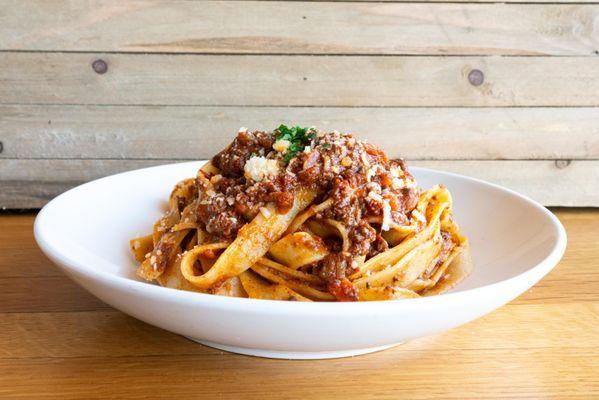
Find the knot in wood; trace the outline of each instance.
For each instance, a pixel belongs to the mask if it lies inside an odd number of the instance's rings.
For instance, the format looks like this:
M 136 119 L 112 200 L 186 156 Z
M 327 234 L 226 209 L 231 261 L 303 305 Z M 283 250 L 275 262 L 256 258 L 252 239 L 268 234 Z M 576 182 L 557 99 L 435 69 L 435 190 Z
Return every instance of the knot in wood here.
M 108 68 L 108 67 L 107 63 L 103 60 L 101 59 L 97 59 L 92 63 L 92 67 L 95 72 L 99 74 L 103 74 L 107 72 Z
M 469 72 L 468 77 L 468 81 L 474 86 L 480 86 L 484 81 L 484 75 L 482 71 L 478 69 L 474 69 Z
M 559 169 L 563 169 L 569 166 L 571 162 L 571 160 L 564 159 L 560 159 L 555 161 L 555 166 Z

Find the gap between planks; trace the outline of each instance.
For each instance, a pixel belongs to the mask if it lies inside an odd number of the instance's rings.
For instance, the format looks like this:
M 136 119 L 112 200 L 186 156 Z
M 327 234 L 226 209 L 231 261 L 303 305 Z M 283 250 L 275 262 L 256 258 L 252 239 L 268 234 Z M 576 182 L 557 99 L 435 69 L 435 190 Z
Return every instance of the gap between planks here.
M 556 58 L 564 58 L 573 57 L 574 55 L 562 54 L 555 55 L 539 54 L 501 54 L 493 55 L 482 53 L 429 54 L 425 53 L 421 54 L 405 54 L 401 53 L 391 54 L 355 53 L 262 53 L 258 52 L 248 53 L 244 53 L 228 52 L 224 53 L 212 52 L 189 52 L 179 51 L 175 52 L 119 51 L 91 50 L 12 50 L 0 49 L 0 54 L 9 54 L 13 53 L 18 54 L 70 54 L 121 55 L 146 56 L 153 55 L 176 56 L 243 56 L 268 57 L 272 56 L 283 57 L 303 57 L 307 56 L 314 57 L 399 57 L 407 58 L 412 57 L 431 57 L 450 58 L 473 57 L 517 58 L 543 58 L 547 57 Z M 598 57 L 599 53 L 593 53 L 588 54 L 575 55 L 576 57 Z

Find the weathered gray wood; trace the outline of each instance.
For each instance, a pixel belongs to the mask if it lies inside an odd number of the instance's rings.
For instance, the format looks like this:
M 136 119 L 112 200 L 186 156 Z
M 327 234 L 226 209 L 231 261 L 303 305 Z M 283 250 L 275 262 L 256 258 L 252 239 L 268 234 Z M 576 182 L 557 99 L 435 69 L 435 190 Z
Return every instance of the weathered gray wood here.
M 250 105 L 288 106 L 292 105 L 329 106 L 599 106 L 599 57 L 462 57 L 294 56 L 233 56 L 157 55 L 55 53 L 0 53 L 0 103 L 87 104 Z M 108 64 L 108 72 L 102 75 L 95 73 L 90 64 L 97 58 L 103 58 Z M 484 83 L 474 87 L 467 77 L 474 68 L 484 72 Z
M 0 106 L 0 136 L 4 149 L 0 154 L 0 158 L 113 158 L 136 159 L 195 159 L 211 157 L 228 143 L 241 125 L 254 129 L 273 129 L 278 123 L 295 124 L 354 132 L 359 137 L 380 145 L 393 157 L 403 156 L 418 159 L 599 159 L 599 108 L 385 108 L 243 107 L 61 106 Z
M 546 205 L 557 206 L 599 206 L 599 179 L 597 173 L 599 169 L 599 161 L 574 161 L 570 163 L 555 161 L 450 161 L 414 161 L 409 164 L 462 173 L 504 185 L 528 195 Z M 57 194 L 81 182 L 122 171 L 170 162 L 173 160 L 25 160 L 3 159 L 0 162 L 0 207 L 9 208 L 25 208 L 40 207 Z
M 57 195 L 75 186 L 91 180 L 116 173 L 164 163 L 177 162 L 173 160 L 40 160 L 31 160 L 1 159 L 0 164 L 0 208 L 7 209 L 32 208 L 38 208 Z
M 497 3 L 497 0 L 418 0 L 417 3 L 489 3 Z M 350 1 L 355 2 L 400 3 L 406 3 L 417 2 L 414 0 L 319 0 L 319 1 L 342 2 Z M 524 2 L 520 0 L 507 0 L 500 3 L 512 3 L 533 4 L 537 3 L 550 4 L 555 4 L 545 1 L 547 0 L 528 0 Z M 571 3 L 580 4 L 596 4 L 597 0 L 560 0 L 559 4 L 567 4 Z M 274 2 L 282 0 L 261 0 L 264 1 L 270 1 Z M 300 0 L 283 0 L 286 1 L 302 1 Z M 255 1 L 253 0 L 237 0 L 240 1 Z M 203 0 L 190 0 L 193 1 L 205 1 Z M 214 0 L 208 0 L 209 2 Z
M 147 1 L 60 2 L 35 0 L 27 2 L 0 0 L 0 50 L 18 50 L 0 53 L 0 111 L 0 206 L 13 208 L 36 207 L 75 184 L 116 172 L 175 160 L 206 158 L 227 143 L 240 125 L 269 129 L 281 121 L 352 131 L 384 147 L 393 156 L 403 155 L 419 164 L 481 177 L 515 188 L 551 205 L 599 205 L 599 123 L 599 57 L 588 57 L 599 53 L 599 38 L 594 25 L 599 16 L 599 5 L 531 4 L 459 4 L 327 2 Z M 90 64 L 100 58 L 106 61 L 109 69 L 104 75 L 94 72 Z M 262 56 L 240 55 L 199 55 L 194 53 L 272 54 Z M 317 56 L 275 56 L 279 54 L 321 54 Z M 119 54 L 124 53 L 191 53 L 195 54 Z M 434 57 L 440 55 L 477 55 L 468 57 Z M 516 57 L 482 57 L 478 55 L 508 55 Z M 483 76 L 468 74 L 478 68 Z
M 574 160 L 533 161 L 523 160 L 485 161 L 475 160 L 453 161 L 441 161 L 429 160 L 427 161 L 413 161 L 409 165 L 426 167 L 471 176 L 508 187 L 528 196 L 547 206 L 571 206 L 582 207 L 586 206 L 599 207 L 599 160 L 586 161 Z
M 598 49 L 599 39 L 593 23 L 599 16 L 599 5 L 459 4 L 318 2 L 160 1 L 133 2 L 117 0 L 71 3 L 43 0 L 31 1 L 1 1 L 0 6 L 0 49 L 23 50 L 37 50 L 223 53 L 414 54 L 579 55 L 592 55 Z

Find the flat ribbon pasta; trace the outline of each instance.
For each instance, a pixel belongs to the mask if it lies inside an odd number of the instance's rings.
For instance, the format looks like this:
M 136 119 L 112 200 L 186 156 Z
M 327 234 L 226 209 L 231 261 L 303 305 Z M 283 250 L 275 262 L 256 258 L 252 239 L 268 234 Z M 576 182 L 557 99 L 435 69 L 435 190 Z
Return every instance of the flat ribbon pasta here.
M 238 275 L 249 268 L 260 258 L 265 255 L 273 243 L 282 236 L 297 214 L 307 207 L 316 196 L 316 192 L 306 189 L 300 189 L 296 195 L 292 208 L 285 214 L 278 213 L 273 205 L 269 205 L 267 215 L 259 213 L 251 222 L 240 229 L 236 238 L 220 256 L 214 265 L 205 273 L 201 275 L 193 275 L 191 270 L 182 264 L 182 271 L 185 277 L 198 288 L 206 290 L 216 284 Z
M 314 301 L 371 301 L 405 299 L 438 294 L 451 289 L 472 271 L 468 240 L 461 233 L 452 216 L 452 196 L 442 184 L 422 192 L 402 160 L 390 160 L 380 148 L 336 131 L 328 133 L 298 126 L 291 128 L 282 125 L 273 132 L 240 130 L 236 139 L 199 169 L 195 177 L 179 181 L 171 192 L 166 213 L 154 223 L 152 234 L 130 240 L 130 246 L 138 266 L 137 275 L 166 287 L 227 296 L 277 300 Z

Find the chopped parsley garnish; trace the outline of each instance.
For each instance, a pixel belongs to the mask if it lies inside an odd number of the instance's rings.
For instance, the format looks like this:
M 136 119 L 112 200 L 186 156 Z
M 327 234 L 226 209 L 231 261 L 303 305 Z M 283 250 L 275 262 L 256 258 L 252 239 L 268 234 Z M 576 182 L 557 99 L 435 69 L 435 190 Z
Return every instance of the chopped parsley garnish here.
M 282 124 L 275 131 L 275 140 L 286 140 L 291 142 L 283 159 L 286 164 L 307 146 L 311 140 L 315 138 L 316 134 L 311 128 L 303 128 L 297 125 L 290 128 Z

